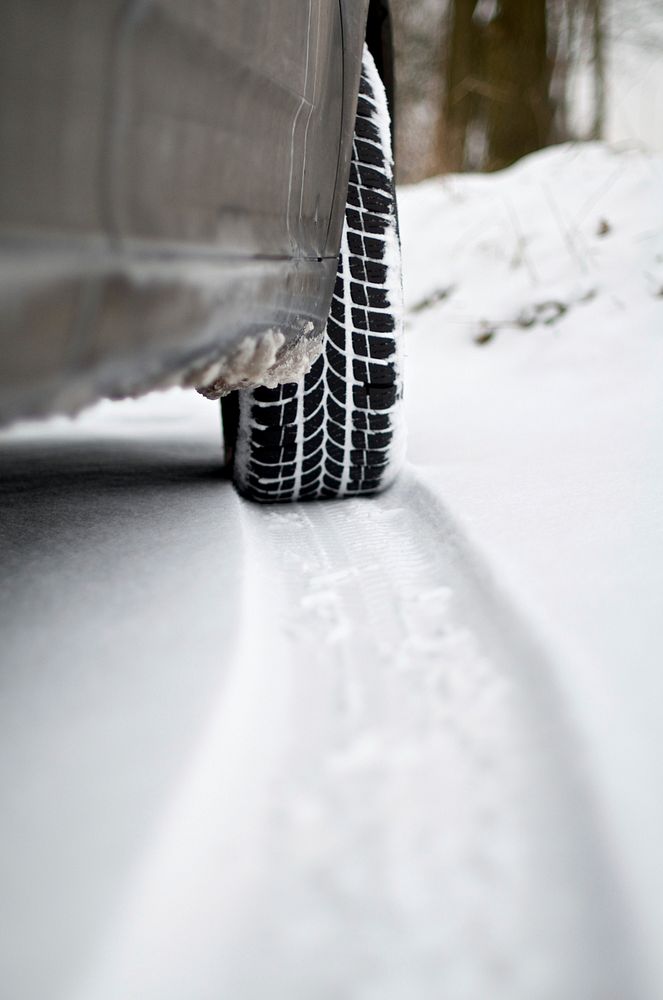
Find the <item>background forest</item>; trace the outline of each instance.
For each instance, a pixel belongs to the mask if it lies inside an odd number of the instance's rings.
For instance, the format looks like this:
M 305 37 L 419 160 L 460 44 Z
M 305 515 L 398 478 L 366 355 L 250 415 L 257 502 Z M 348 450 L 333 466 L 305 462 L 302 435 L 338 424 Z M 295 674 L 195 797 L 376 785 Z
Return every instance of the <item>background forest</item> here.
M 441 172 L 498 169 L 537 149 L 563 141 L 604 138 L 662 148 L 663 140 L 660 108 L 663 91 L 663 0 L 416 0 L 393 0 L 398 90 L 397 121 L 397 158 L 401 182 L 413 182 Z

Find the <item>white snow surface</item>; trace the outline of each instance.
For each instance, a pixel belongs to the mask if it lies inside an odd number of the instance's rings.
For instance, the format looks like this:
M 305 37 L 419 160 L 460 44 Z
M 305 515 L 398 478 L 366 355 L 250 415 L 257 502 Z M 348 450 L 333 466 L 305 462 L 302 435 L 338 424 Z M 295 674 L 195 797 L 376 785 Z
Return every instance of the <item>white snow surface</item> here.
M 598 143 L 542 151 L 499 175 L 434 180 L 402 192 L 401 207 L 407 298 L 410 310 L 409 367 L 411 461 L 422 466 L 453 519 L 482 554 L 502 593 L 508 594 L 546 645 L 555 663 L 555 679 L 582 743 L 581 755 L 625 893 L 634 905 L 633 919 L 653 995 L 663 995 L 663 953 L 659 945 L 663 917 L 663 755 L 661 743 L 663 705 L 663 158 L 638 151 L 615 151 Z M 449 296 L 431 308 L 417 309 L 422 301 L 448 288 Z
M 663 481 L 663 160 L 589 144 L 546 151 L 497 176 L 438 179 L 401 192 L 408 336 L 407 383 L 410 465 L 398 483 L 380 498 L 274 508 L 245 504 L 221 476 L 217 407 L 180 389 L 10 431 L 0 440 L 0 627 L 3 636 L 0 699 L 0 956 L 4 994 L 15 1000 L 263 1000 L 641 1000 L 663 994 L 659 931 L 663 923 L 662 707 Z

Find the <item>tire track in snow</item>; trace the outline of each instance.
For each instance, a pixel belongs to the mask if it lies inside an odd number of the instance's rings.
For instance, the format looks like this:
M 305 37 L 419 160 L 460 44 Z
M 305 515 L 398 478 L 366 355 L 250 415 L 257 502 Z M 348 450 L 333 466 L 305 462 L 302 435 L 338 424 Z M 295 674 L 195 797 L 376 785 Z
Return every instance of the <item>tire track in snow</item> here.
M 432 492 L 413 474 L 379 500 L 305 507 L 285 517 L 278 509 L 266 515 L 292 606 L 288 622 L 298 671 L 293 719 L 314 719 L 290 765 L 288 795 L 280 810 L 279 870 L 282 885 L 273 919 L 281 934 L 271 947 L 272 981 L 278 982 L 287 955 L 297 970 L 287 989 L 301 996 L 319 995 L 323 969 L 329 995 L 340 995 L 350 980 L 352 997 L 437 997 L 443 981 L 446 996 L 579 997 L 634 996 L 625 936 L 615 916 L 618 901 L 609 879 L 579 771 L 580 751 L 568 730 L 555 691 L 551 665 L 495 594 L 481 568 Z M 334 973 L 335 950 L 344 953 L 344 969 Z
M 491 591 L 488 581 L 432 493 L 412 473 L 379 499 L 265 509 L 244 504 L 240 511 L 246 556 L 244 642 L 235 659 L 232 690 L 215 715 L 183 793 L 164 824 L 161 840 L 149 853 L 148 870 L 128 907 L 119 942 L 82 996 L 182 997 L 183 983 L 194 997 L 384 1000 L 482 998 L 590 1000 L 641 995 L 631 977 L 628 940 L 616 916 L 620 904 L 603 851 L 548 662 Z M 177 974 L 144 961 L 144 955 L 172 954 L 177 946 Z

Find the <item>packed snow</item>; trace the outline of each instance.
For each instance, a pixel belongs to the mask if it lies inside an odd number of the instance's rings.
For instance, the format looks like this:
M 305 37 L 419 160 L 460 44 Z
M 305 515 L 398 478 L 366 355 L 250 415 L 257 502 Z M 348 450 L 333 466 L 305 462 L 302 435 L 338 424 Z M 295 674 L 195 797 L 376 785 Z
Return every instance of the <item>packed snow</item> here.
M 400 193 L 408 335 L 407 401 L 410 463 L 400 482 L 378 499 L 264 509 L 242 502 L 219 474 L 218 409 L 195 395 L 174 391 L 123 404 L 103 404 L 77 419 L 21 426 L 5 434 L 0 448 L 3 576 L 0 610 L 4 647 L 0 712 L 0 799 L 4 818 L 0 951 L 11 998 L 258 1000 L 485 1000 L 650 1000 L 663 992 L 657 937 L 663 921 L 661 691 L 663 560 L 663 340 L 663 159 L 586 144 L 539 153 L 501 175 L 434 180 Z

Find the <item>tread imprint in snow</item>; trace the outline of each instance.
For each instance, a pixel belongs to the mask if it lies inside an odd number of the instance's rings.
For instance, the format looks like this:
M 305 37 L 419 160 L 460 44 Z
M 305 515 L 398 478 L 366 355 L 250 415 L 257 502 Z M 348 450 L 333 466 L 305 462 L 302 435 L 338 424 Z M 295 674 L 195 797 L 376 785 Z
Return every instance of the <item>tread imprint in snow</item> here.
M 394 477 L 400 400 L 402 396 L 400 365 L 401 307 L 400 270 L 389 257 L 389 249 L 398 245 L 390 139 L 384 92 L 376 96 L 374 88 L 381 87 L 372 59 L 365 51 L 360 88 L 342 246 L 322 354 L 302 382 L 241 392 L 238 444 L 235 454 L 235 480 L 241 492 L 255 500 L 268 502 L 360 495 L 377 491 Z

